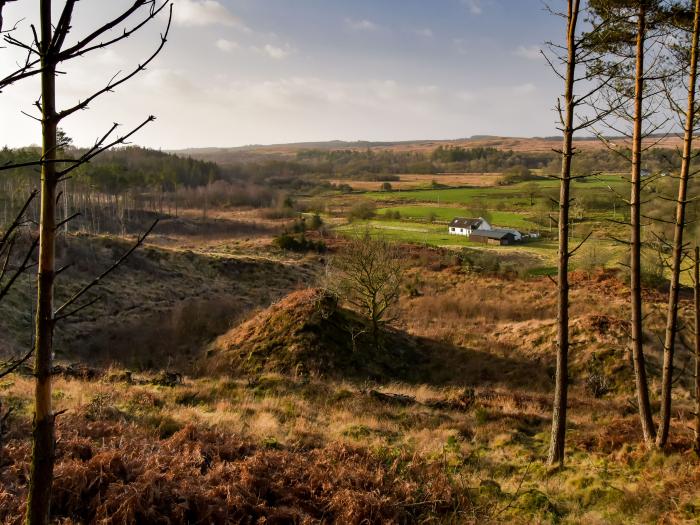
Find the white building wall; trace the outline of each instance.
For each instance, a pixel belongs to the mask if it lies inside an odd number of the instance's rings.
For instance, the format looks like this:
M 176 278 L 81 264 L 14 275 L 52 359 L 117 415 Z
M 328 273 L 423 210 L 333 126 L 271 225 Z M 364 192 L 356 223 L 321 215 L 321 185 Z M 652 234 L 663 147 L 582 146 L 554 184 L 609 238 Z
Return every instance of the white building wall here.
M 472 228 L 450 227 L 448 233 L 454 235 L 470 236 L 472 232 Z M 493 228 L 485 219 L 481 218 L 482 224 L 478 229 L 482 230 L 486 230 L 491 231 Z
M 471 230 L 464 228 L 454 227 L 450 227 L 449 230 L 449 234 L 467 236 L 471 234 Z

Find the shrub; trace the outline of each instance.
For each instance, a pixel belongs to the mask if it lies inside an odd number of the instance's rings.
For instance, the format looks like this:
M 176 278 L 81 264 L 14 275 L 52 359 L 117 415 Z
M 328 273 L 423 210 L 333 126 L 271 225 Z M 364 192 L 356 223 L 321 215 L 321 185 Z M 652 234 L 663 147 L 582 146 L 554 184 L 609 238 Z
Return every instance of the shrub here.
M 376 204 L 372 201 L 361 201 L 353 205 L 348 215 L 349 221 L 360 220 L 365 220 L 370 219 L 374 217 L 376 212 Z
M 318 213 L 317 213 L 312 216 L 309 226 L 308 224 L 309 229 L 313 230 L 317 230 L 323 225 L 323 221 Z
M 315 251 L 322 254 L 326 249 L 326 244 L 322 241 L 315 241 L 307 239 L 303 233 L 295 236 L 287 232 L 285 232 L 274 239 L 273 244 L 280 249 L 297 252 L 302 252 Z
M 540 178 L 531 172 L 529 168 L 523 165 L 518 166 L 514 166 L 504 171 L 500 184 L 504 185 L 511 184 L 531 180 L 536 180 Z

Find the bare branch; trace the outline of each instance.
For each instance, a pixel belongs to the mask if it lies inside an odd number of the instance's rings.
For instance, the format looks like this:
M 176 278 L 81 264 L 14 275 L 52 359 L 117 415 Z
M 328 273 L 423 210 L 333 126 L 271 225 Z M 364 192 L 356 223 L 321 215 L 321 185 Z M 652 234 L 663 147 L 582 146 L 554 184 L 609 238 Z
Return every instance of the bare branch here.
M 54 312 L 54 319 L 61 318 L 66 318 L 60 315 L 67 308 L 78 300 L 91 289 L 100 283 L 100 281 L 124 263 L 132 253 L 142 245 L 148 236 L 158 224 L 159 220 L 156 220 L 144 234 L 138 238 L 135 244 L 113 264 L 101 274 L 77 292 L 60 307 Z

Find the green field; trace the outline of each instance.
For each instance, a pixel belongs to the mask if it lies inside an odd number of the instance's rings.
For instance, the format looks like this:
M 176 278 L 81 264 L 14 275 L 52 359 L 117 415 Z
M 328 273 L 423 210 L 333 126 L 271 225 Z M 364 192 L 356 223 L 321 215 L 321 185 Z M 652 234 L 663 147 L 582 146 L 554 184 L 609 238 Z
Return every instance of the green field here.
M 358 222 L 338 227 L 337 231 L 350 234 L 359 234 L 369 229 L 371 234 L 380 235 L 384 238 L 400 242 L 419 243 L 437 246 L 483 246 L 482 244 L 471 242 L 464 236 L 450 235 L 447 231 L 447 226 L 442 224 L 430 224 L 399 221 L 372 220 Z
M 538 202 L 544 201 L 549 202 L 549 196 L 555 196 L 560 183 L 553 179 L 544 179 L 505 186 L 462 188 L 445 188 L 437 189 L 372 192 L 365 192 L 362 197 L 384 202 L 426 202 L 435 203 L 439 208 L 441 204 L 460 204 L 469 205 L 477 202 L 491 209 L 526 209 L 531 207 L 531 201 Z M 595 194 L 604 197 L 611 197 L 609 186 L 619 189 L 624 184 L 619 175 L 608 174 L 582 181 L 573 181 L 572 186 L 572 193 L 578 193 Z
M 384 208 L 377 211 L 378 215 L 383 215 L 388 211 L 399 212 L 402 219 L 411 220 L 427 221 L 432 216 L 437 221 L 446 223 L 457 217 L 469 217 L 473 214 L 466 208 L 448 207 L 416 206 L 397 206 L 399 207 Z M 525 231 L 537 230 L 538 226 L 521 214 L 512 212 L 496 211 L 489 211 L 488 216 L 489 222 L 496 226 L 521 229 Z
M 385 239 L 399 242 L 425 244 L 433 246 L 446 247 L 462 247 L 485 248 L 485 244 L 470 241 L 467 237 L 459 235 L 452 235 L 448 233 L 446 224 L 415 223 L 404 221 L 370 220 L 357 222 L 340 226 L 336 228 L 338 232 L 351 235 L 361 235 L 369 228 L 370 234 L 380 236 Z M 549 258 L 556 252 L 556 243 L 548 240 L 538 240 L 538 241 L 509 246 L 489 246 L 489 249 L 506 250 L 525 250 Z
M 544 179 L 506 186 L 447 188 L 421 190 L 370 192 L 349 196 L 350 203 L 359 198 L 369 198 L 383 204 L 373 220 L 355 222 L 335 227 L 338 232 L 348 235 L 357 235 L 369 228 L 370 234 L 401 243 L 412 243 L 457 249 L 467 247 L 496 252 L 508 257 L 520 254 L 537 258 L 541 263 L 540 270 L 549 274 L 556 265 L 557 247 L 556 238 L 545 239 L 508 246 L 495 246 L 472 242 L 466 237 L 448 234 L 448 223 L 456 217 L 486 216 L 495 227 L 514 228 L 526 233 L 537 232 L 547 236 L 556 235 L 556 206 L 552 201 L 558 198 L 558 181 Z M 625 185 L 619 175 L 609 174 L 582 182 L 578 180 L 572 184 L 574 199 L 572 206 L 572 248 L 591 230 L 597 232 L 572 259 L 572 267 L 583 269 L 594 267 L 617 267 L 625 249 L 610 240 L 612 234 L 624 237 L 619 225 L 609 219 L 624 220 L 624 208 L 617 203 L 609 185 L 619 191 Z M 390 218 L 386 215 L 396 212 L 401 216 Z
M 371 235 L 395 242 L 421 244 L 432 246 L 458 249 L 466 247 L 491 251 L 505 255 L 519 253 L 534 256 L 541 261 L 542 269 L 548 271 L 556 266 L 557 244 L 556 239 L 544 239 L 507 246 L 496 246 L 473 242 L 464 236 L 450 235 L 447 231 L 447 225 L 404 221 L 372 220 L 356 222 L 339 226 L 334 229 L 339 233 L 352 236 L 362 235 L 368 230 Z M 582 269 L 592 266 L 599 267 L 618 267 L 618 262 L 624 254 L 624 248 L 611 240 L 602 238 L 590 238 L 572 259 L 572 267 Z M 571 239 L 572 248 L 582 240 L 578 237 Z

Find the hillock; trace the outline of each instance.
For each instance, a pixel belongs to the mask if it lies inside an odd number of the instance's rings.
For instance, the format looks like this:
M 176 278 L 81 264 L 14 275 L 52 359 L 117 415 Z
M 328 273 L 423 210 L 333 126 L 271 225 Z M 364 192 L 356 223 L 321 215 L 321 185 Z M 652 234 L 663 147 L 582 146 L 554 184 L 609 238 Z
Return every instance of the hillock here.
M 420 366 L 424 359 L 419 342 L 403 333 L 386 329 L 379 349 L 374 343 L 366 321 L 359 315 L 340 306 L 336 297 L 328 292 L 318 289 L 308 289 L 293 293 L 215 340 L 209 350 L 210 362 L 208 366 L 218 372 L 236 376 L 269 372 L 342 378 L 371 379 L 392 379 L 413 380 L 420 375 Z

